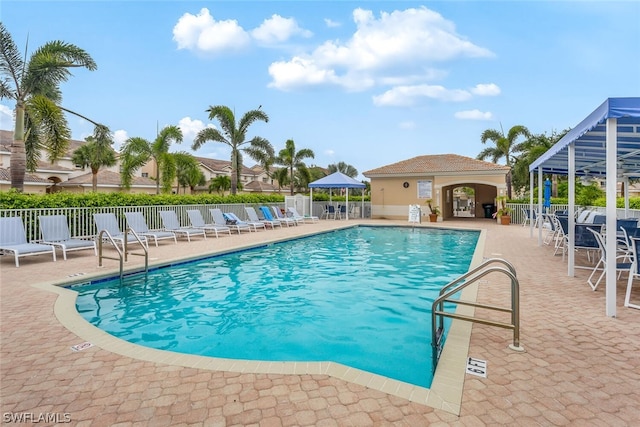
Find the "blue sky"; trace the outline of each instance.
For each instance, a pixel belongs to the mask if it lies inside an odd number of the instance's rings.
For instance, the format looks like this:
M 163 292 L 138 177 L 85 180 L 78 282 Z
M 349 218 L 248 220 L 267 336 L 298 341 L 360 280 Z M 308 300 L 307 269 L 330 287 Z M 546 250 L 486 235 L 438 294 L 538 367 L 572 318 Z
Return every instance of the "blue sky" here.
M 266 137 L 278 152 L 289 138 L 294 140 L 297 148 L 311 148 L 317 156 L 306 163 L 324 166 L 342 161 L 354 166 L 361 172 L 420 155 L 450 153 L 474 157 L 484 148 L 480 141 L 481 131 L 523 125 L 535 133 L 549 133 L 573 127 L 608 97 L 640 96 L 640 2 L 520 1 L 440 1 L 436 2 L 336 1 L 67 1 L 1 1 L 0 16 L 21 51 L 28 40 L 29 52 L 49 41 L 62 40 L 84 48 L 98 64 L 97 71 L 73 70 L 73 76 L 63 86 L 63 106 L 105 124 L 114 132 L 118 147 L 128 136 L 154 140 L 158 126 L 180 125 L 186 140 L 171 151 L 188 151 L 195 134 L 206 126 L 215 126 L 205 111 L 211 104 L 233 107 L 237 117 L 261 105 L 270 118 L 269 123 L 255 123 L 247 135 Z M 227 160 L 230 154 L 223 144 L 210 142 L 193 154 Z M 73 139 L 82 140 L 94 130 L 87 121 L 69 117 Z M 11 130 L 13 102 L 0 100 L 0 128 Z

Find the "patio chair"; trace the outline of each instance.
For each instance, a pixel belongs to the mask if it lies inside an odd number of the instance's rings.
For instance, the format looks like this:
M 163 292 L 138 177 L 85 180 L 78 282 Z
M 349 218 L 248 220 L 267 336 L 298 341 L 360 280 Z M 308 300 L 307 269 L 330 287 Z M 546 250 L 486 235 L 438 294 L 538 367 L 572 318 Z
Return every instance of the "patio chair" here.
M 229 212 L 223 214 L 225 218 L 228 222 L 234 220 L 236 225 L 246 225 L 252 228 L 257 232 L 258 228 L 262 228 L 262 229 L 266 230 L 266 226 L 265 223 L 258 221 L 257 222 L 253 221 L 244 221 L 239 218 L 235 213 Z
M 335 206 L 330 204 L 331 205 L 325 205 L 325 207 L 321 216 L 321 218 L 325 219 L 329 219 L 331 217 L 336 220 L 336 211 Z
M 187 237 L 187 239 L 190 243 L 191 236 L 202 236 L 206 241 L 206 234 L 204 230 L 195 228 L 185 227 L 181 226 L 177 216 L 176 212 L 171 210 L 165 211 L 159 211 L 160 216 L 163 224 L 164 230 L 172 232 L 176 234 L 176 236 L 181 235 Z
M 290 225 L 295 225 L 295 221 L 293 219 L 289 219 L 283 220 L 275 216 L 275 210 L 272 214 L 272 211 L 266 206 L 261 206 L 259 208 L 266 220 L 275 221 L 277 221 L 280 225 L 282 229 L 282 223 L 286 223 L 287 227 L 292 226 Z
M 72 238 L 69 228 L 66 215 L 50 215 L 48 216 L 39 216 L 39 226 L 43 244 L 48 244 L 61 249 L 63 254 L 63 259 L 67 260 L 67 252 L 81 250 L 92 249 L 97 257 L 97 246 L 95 240 Z
M 219 236 L 219 232 L 227 232 L 231 237 L 231 230 L 228 226 L 224 225 L 220 225 L 211 223 L 207 224 L 204 219 L 202 215 L 201 211 L 196 209 L 197 210 L 187 210 L 187 214 L 189 218 L 192 227 L 194 228 L 201 229 L 205 231 L 214 232 L 217 239 Z
M 335 219 L 341 219 L 346 218 L 347 209 L 346 205 L 340 205 L 339 204 L 338 209 L 335 214 Z
M 16 267 L 19 267 L 19 258 L 21 257 L 38 255 L 47 253 L 52 254 L 54 263 L 56 260 L 55 246 L 48 244 L 43 244 L 27 242 L 26 231 L 21 217 L 0 217 L 0 253 L 6 255 L 8 251 L 14 254 Z
M 209 211 L 214 221 L 214 224 L 229 227 L 230 229 L 238 231 L 238 234 L 241 234 L 241 231 L 251 232 L 251 227 L 247 224 L 238 224 L 234 221 L 227 221 L 221 209 L 217 208 L 210 208 Z
M 269 220 L 268 218 L 260 219 L 257 214 L 255 208 L 251 207 L 245 207 L 246 212 L 250 223 L 256 223 L 261 222 L 266 226 L 270 226 L 273 230 L 276 226 L 280 226 L 282 229 L 282 224 L 278 221 L 273 219 Z
M 530 224 L 533 218 L 533 226 L 537 228 L 538 227 L 540 226 L 541 218 L 538 214 L 538 213 L 535 209 L 535 208 L 531 210 L 528 208 L 523 208 L 525 207 L 522 208 L 523 216 L 524 220 L 522 225 L 523 227 Z
M 603 235 L 590 227 L 589 229 L 594 235 L 598 244 L 600 252 L 600 258 L 593 270 L 587 281 L 591 288 L 595 291 L 606 273 L 607 257 L 606 247 Z M 625 252 L 623 253 L 616 253 L 614 259 L 616 263 L 616 271 L 620 273 L 631 270 L 632 262 L 618 262 L 618 260 L 626 260 L 629 255 Z M 594 283 L 593 279 L 596 273 L 601 267 L 602 271 Z
M 633 258 L 632 266 L 629 271 L 629 275 L 627 285 L 624 304 L 625 307 L 640 309 L 640 304 L 635 304 L 631 303 L 631 297 L 633 282 L 635 278 L 640 277 L 640 263 L 638 259 L 637 253 L 640 238 L 635 237 L 631 237 L 632 248 Z
M 172 231 L 154 230 L 150 230 L 144 216 L 141 212 L 124 212 L 128 227 L 135 231 L 139 236 L 144 236 L 148 239 L 153 239 L 156 247 L 158 247 L 158 240 L 171 239 L 177 244 L 176 233 Z
M 120 242 L 124 251 L 125 239 L 127 244 L 134 243 L 140 243 L 148 249 L 148 242 L 145 236 L 139 236 L 134 232 L 125 234 L 120 228 L 116 217 L 114 213 L 104 213 L 93 215 L 98 234 L 103 230 L 107 231 L 115 243 Z M 103 236 L 103 240 L 107 239 Z
M 310 215 L 303 216 L 299 214 L 295 207 L 290 207 L 286 209 L 290 212 L 292 218 L 302 220 L 306 222 L 308 220 L 313 223 L 319 221 L 319 217 Z
M 280 208 L 276 206 L 272 206 L 272 209 L 274 213 L 275 219 L 276 217 L 279 221 L 287 223 L 288 225 L 293 224 L 295 225 L 304 224 L 304 220 L 298 219 L 284 215 Z

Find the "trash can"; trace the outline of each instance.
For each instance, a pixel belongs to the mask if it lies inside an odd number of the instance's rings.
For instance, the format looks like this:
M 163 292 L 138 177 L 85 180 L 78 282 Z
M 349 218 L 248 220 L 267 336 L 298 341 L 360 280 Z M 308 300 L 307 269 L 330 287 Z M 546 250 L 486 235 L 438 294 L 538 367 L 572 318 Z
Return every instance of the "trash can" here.
M 487 218 L 492 218 L 493 213 L 495 209 L 495 205 L 492 203 L 484 203 L 486 204 L 482 204 L 484 211 L 484 217 Z

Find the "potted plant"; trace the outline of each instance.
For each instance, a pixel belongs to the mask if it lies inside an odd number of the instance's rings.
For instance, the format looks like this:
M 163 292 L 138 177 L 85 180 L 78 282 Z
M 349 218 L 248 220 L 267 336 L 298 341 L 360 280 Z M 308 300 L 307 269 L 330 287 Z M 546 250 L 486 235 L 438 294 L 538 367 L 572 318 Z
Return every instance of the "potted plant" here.
M 427 199 L 425 203 L 427 204 L 430 210 L 430 212 L 429 216 L 430 222 L 437 222 L 438 215 L 440 214 L 440 208 L 437 206 L 432 206 L 431 201 L 432 203 L 432 199 Z
M 509 225 L 511 221 L 511 215 L 512 209 L 506 206 L 507 196 L 501 196 L 496 198 L 498 209 L 493 215 L 493 217 L 498 219 L 499 223 L 502 225 Z

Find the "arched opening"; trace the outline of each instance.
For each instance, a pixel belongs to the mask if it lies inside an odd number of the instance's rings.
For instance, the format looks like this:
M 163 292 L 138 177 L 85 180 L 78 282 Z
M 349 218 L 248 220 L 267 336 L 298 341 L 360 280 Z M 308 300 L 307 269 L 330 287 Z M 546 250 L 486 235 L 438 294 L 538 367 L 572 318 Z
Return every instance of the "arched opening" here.
M 492 218 L 492 213 L 495 212 L 495 200 L 498 194 L 498 188 L 494 185 L 469 182 L 463 182 L 447 186 L 443 186 L 442 190 L 444 195 L 442 215 L 443 219 L 484 218 Z

